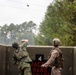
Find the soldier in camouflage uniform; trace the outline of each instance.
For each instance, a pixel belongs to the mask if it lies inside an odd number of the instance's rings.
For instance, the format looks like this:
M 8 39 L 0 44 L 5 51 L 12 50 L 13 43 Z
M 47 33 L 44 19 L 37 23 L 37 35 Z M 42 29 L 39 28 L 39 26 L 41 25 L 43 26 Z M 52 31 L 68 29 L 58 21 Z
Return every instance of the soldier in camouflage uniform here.
M 14 64 L 17 64 L 18 65 L 19 75 L 33 75 L 31 73 L 31 69 L 30 62 L 32 62 L 31 58 L 30 58 L 28 53 L 26 49 L 27 48 L 28 40 L 22 40 L 22 45 L 20 47 L 19 44 L 16 42 L 15 41 L 12 45 L 12 46 L 15 50 L 13 57 Z
M 43 67 L 52 67 L 51 74 L 52 75 L 61 75 L 61 72 L 63 68 L 63 61 L 62 52 L 59 48 L 58 46 L 60 45 L 60 40 L 58 38 L 54 38 L 56 39 L 53 39 L 54 48 L 50 51 L 49 58 L 47 61 L 48 62 L 46 62 L 40 66 Z

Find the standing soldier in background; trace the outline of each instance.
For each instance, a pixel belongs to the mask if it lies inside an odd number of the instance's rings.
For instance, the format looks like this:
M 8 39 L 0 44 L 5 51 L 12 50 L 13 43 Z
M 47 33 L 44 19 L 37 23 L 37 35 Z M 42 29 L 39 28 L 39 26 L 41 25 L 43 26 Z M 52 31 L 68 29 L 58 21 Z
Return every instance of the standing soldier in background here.
M 32 75 L 31 70 L 30 62 L 32 62 L 31 58 L 30 58 L 28 53 L 26 49 L 28 44 L 28 40 L 21 40 L 22 44 L 20 47 L 19 44 L 16 42 L 13 43 L 12 46 L 15 50 L 14 53 L 13 58 L 14 64 L 17 64 L 18 65 L 19 75 Z
M 51 74 L 52 75 L 61 75 L 61 72 L 63 68 L 63 61 L 62 52 L 59 48 L 58 46 L 60 45 L 60 39 L 56 38 L 54 38 L 53 41 L 54 48 L 50 51 L 49 58 L 47 61 L 48 62 L 46 62 L 40 66 L 43 67 L 52 67 Z

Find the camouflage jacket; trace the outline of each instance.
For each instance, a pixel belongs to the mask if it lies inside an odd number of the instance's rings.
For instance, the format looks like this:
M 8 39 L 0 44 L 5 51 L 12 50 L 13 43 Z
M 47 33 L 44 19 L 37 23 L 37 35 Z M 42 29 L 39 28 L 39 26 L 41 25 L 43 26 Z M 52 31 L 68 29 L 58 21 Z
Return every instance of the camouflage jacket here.
M 29 67 L 28 62 L 32 62 L 31 57 L 30 59 L 29 54 L 26 49 L 27 47 L 27 43 L 24 42 L 17 51 L 16 49 L 13 56 L 14 65 L 15 64 L 19 65 L 19 67 L 24 68 L 25 67 Z

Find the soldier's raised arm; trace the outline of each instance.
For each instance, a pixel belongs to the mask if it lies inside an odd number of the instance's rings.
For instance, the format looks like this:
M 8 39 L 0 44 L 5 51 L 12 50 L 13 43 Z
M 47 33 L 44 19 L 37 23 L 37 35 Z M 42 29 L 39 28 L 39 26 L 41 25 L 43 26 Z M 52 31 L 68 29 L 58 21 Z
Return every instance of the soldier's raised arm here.
M 21 48 L 23 49 L 26 49 L 28 44 L 28 40 L 26 39 L 24 39 L 20 41 L 22 42 Z

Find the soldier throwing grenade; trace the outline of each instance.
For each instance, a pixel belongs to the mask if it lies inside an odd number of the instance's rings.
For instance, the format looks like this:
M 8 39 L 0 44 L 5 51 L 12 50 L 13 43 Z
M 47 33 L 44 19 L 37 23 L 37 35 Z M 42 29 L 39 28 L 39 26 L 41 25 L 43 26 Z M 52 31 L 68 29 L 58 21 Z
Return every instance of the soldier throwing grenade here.
M 28 53 L 26 49 L 27 48 L 28 40 L 22 40 L 21 43 L 22 41 L 22 45 L 20 47 L 19 44 L 16 42 L 15 41 L 12 45 L 12 46 L 15 50 L 13 57 L 14 64 L 17 64 L 18 65 L 19 75 L 32 75 L 31 72 L 31 67 L 29 62 L 32 62 L 31 58 L 30 58 Z
M 52 67 L 51 74 L 52 75 L 61 75 L 61 72 L 63 68 L 63 62 L 62 51 L 60 50 L 58 46 L 60 45 L 60 39 L 56 38 L 52 40 L 54 41 L 53 42 L 54 48 L 50 51 L 49 58 L 47 61 L 48 62 L 46 62 L 40 66 L 43 67 Z

